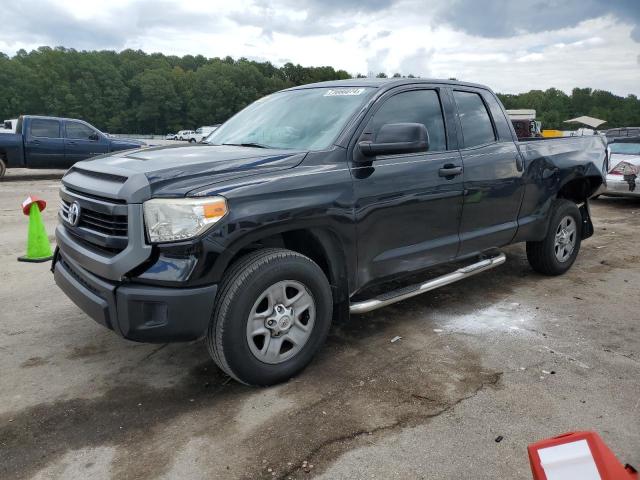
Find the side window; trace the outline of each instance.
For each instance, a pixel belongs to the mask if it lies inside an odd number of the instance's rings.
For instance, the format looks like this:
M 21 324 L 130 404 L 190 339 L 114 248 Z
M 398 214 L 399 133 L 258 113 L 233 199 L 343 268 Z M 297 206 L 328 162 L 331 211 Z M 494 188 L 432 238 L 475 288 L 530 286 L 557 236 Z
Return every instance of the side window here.
M 479 94 L 470 92 L 454 91 L 454 96 L 457 106 L 463 134 L 465 147 L 471 147 L 494 142 L 496 139 L 489 114 Z
M 67 138 L 74 139 L 89 139 L 90 136 L 96 133 L 93 129 L 84 124 L 77 122 L 66 122 L 66 134 Z
M 60 131 L 60 124 L 58 120 L 44 119 L 32 119 L 30 127 L 30 134 L 35 137 L 57 138 L 61 138 Z
M 508 122 L 502 106 L 494 95 L 486 93 L 483 97 L 492 115 L 499 139 L 503 140 L 512 141 L 512 135 L 510 126 L 510 122 Z
M 446 151 L 446 137 L 442 109 L 438 94 L 435 90 L 413 90 L 399 93 L 387 99 L 381 107 L 374 115 L 370 121 L 369 126 L 375 136 L 382 125 L 392 123 L 423 123 L 427 129 L 429 136 L 429 151 Z

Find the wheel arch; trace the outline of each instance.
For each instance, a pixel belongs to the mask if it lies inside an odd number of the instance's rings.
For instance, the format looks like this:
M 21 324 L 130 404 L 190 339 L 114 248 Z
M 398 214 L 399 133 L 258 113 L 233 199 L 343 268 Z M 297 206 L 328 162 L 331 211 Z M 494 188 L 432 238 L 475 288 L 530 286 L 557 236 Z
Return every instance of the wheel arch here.
M 604 183 L 602 176 L 590 175 L 588 176 L 581 176 L 568 179 L 561 185 L 557 193 L 557 198 L 567 199 L 573 201 L 577 204 L 583 203 L 596 193 Z
M 327 277 L 332 290 L 334 304 L 348 303 L 350 288 L 348 261 L 345 254 L 345 249 L 339 236 L 329 228 L 312 227 L 310 228 L 294 228 L 277 231 L 266 231 L 246 238 L 229 249 L 230 254 L 224 258 L 219 259 L 216 269 L 216 277 L 222 278 L 225 272 L 240 258 L 249 252 L 259 249 L 272 247 L 285 248 L 309 257 L 321 268 Z

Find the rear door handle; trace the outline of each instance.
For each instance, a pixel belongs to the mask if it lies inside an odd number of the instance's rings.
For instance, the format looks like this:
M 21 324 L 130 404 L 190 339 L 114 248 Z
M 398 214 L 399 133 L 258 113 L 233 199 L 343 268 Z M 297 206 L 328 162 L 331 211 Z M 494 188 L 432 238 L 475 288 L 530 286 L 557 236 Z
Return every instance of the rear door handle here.
M 447 164 L 442 167 L 438 171 L 440 177 L 452 178 L 463 173 L 463 166 L 456 166 L 452 164 Z
M 70 145 L 75 145 L 78 144 L 74 141 L 68 141 L 67 144 Z

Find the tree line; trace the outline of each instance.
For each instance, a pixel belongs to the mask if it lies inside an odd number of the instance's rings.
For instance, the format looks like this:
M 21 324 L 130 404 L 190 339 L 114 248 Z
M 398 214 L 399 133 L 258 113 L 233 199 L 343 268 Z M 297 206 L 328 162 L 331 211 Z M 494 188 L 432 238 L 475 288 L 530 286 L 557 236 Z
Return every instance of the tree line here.
M 21 50 L 11 57 L 0 53 L 0 120 L 16 117 L 21 114 L 40 114 L 84 119 L 104 131 L 114 133 L 164 133 L 222 122 L 257 98 L 281 89 L 308 83 L 353 77 L 349 72 L 331 67 L 305 67 L 288 63 L 278 67 L 269 62 L 261 62 L 240 58 L 207 58 L 201 55 L 172 56 L 159 53 L 148 54 L 140 50 L 108 51 L 78 51 L 73 49 L 42 47 L 29 52 Z M 544 91 L 536 90 L 516 95 L 499 95 L 507 108 L 535 108 L 544 128 L 563 128 L 562 121 L 573 116 L 588 115 L 606 119 L 608 127 L 640 125 L 640 104 L 636 96 L 619 97 L 605 91 L 575 88 L 570 96 L 554 88 Z M 387 77 L 383 72 L 377 77 Z
M 536 109 L 536 119 L 541 121 L 544 129 L 572 130 L 578 127 L 577 125 L 564 123 L 565 120 L 585 115 L 608 121 L 600 127 L 604 129 L 629 126 L 640 126 L 640 101 L 636 95 L 630 94 L 625 97 L 615 95 L 607 91 L 588 88 L 574 88 L 569 95 L 555 88 L 544 90 L 532 90 L 528 92 L 515 95 L 511 94 L 497 94 L 506 109 Z

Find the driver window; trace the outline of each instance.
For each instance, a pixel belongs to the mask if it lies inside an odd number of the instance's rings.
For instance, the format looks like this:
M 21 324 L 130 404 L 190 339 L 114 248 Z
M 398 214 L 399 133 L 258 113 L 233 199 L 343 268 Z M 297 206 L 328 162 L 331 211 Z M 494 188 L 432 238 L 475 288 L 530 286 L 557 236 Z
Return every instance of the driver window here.
M 74 139 L 83 139 L 88 140 L 92 135 L 96 134 L 95 130 L 94 130 L 86 125 L 78 122 L 66 122 L 66 134 L 67 138 Z
M 387 99 L 380 109 L 375 113 L 369 123 L 368 130 L 374 133 L 374 139 L 382 125 L 392 123 L 423 123 L 427 129 L 429 136 L 429 152 L 446 150 L 446 136 L 442 109 L 438 94 L 435 90 L 413 90 L 399 93 Z

